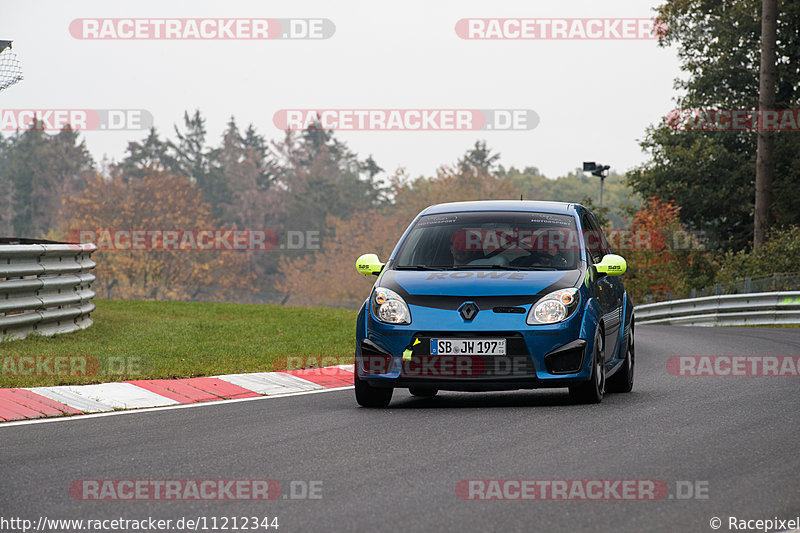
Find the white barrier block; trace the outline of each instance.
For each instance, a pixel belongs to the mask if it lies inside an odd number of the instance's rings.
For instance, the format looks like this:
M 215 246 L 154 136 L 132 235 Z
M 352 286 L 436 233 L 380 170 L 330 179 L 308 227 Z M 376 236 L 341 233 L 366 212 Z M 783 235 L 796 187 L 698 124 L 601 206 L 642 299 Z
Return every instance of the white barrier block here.
M 110 411 L 114 409 L 128 409 L 176 405 L 181 403 L 129 383 L 107 383 L 101 384 L 74 386 L 43 387 L 27 389 L 84 412 L 99 412 Z
M 301 391 L 323 389 L 322 386 L 289 374 L 278 372 L 263 372 L 259 373 L 236 374 L 213 376 L 214 377 L 263 395 L 282 394 Z

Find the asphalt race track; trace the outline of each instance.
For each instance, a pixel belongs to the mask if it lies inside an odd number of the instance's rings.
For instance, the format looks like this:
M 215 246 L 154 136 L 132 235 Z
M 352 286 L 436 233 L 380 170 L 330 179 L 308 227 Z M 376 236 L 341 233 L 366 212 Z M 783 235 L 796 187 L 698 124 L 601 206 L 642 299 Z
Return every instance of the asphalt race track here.
M 0 428 L 0 516 L 29 518 L 147 518 L 278 516 L 281 531 L 712 531 L 708 520 L 719 516 L 726 532 L 729 515 L 742 519 L 776 518 L 793 519 L 800 514 L 800 412 L 797 377 L 681 377 L 668 374 L 665 361 L 672 355 L 800 355 L 800 329 L 641 327 L 637 329 L 636 383 L 632 394 L 607 395 L 600 406 L 569 405 L 566 390 L 468 394 L 444 392 L 432 400 L 413 398 L 405 391 L 396 392 L 389 410 L 358 409 L 351 390 L 96 418 L 75 419 Z M 79 501 L 69 494 L 70 483 L 83 479 L 276 479 L 287 494 L 290 481 L 322 481 L 321 499 L 279 499 L 267 502 Z M 456 483 L 471 479 L 663 479 L 673 496 L 656 501 L 465 501 L 456 496 Z M 708 489 L 706 498 L 678 499 L 678 481 L 689 481 L 681 485 Z

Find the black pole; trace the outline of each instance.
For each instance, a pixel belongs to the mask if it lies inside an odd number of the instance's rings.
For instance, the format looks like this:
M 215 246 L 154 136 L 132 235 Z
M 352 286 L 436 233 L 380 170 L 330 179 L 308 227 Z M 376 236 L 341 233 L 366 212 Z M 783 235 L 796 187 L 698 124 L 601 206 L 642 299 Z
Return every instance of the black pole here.
M 601 209 L 603 206 L 603 191 L 604 181 L 606 176 L 600 176 L 601 183 L 600 188 L 600 194 L 599 205 Z

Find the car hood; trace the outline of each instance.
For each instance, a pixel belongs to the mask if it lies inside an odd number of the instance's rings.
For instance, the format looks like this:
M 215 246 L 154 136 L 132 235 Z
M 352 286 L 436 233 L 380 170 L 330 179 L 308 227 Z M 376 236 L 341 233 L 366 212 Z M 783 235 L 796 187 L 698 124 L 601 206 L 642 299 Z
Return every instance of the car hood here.
M 481 302 L 489 306 L 513 306 L 531 304 L 546 294 L 555 290 L 575 286 L 580 278 L 581 270 L 553 271 L 460 270 L 456 271 L 409 271 L 387 270 L 380 277 L 378 285 L 396 291 L 408 304 L 447 309 L 456 309 L 465 301 Z

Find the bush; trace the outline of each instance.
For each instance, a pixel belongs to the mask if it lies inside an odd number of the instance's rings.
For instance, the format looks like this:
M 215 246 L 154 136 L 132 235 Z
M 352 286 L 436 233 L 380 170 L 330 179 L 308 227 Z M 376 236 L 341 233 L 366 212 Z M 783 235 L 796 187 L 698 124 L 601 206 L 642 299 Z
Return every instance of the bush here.
M 724 284 L 747 277 L 760 277 L 777 272 L 782 273 L 800 273 L 800 226 L 790 226 L 782 229 L 775 229 L 770 232 L 768 241 L 761 247 L 756 250 L 734 252 L 730 252 L 723 257 L 716 281 Z

